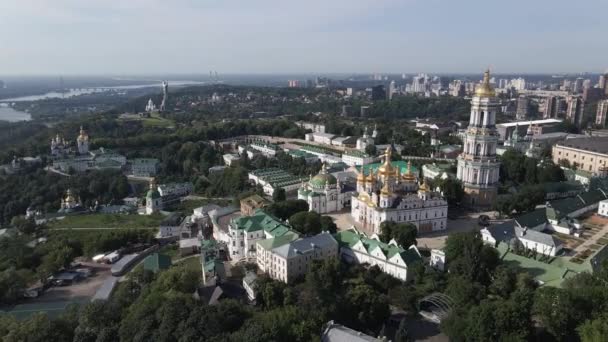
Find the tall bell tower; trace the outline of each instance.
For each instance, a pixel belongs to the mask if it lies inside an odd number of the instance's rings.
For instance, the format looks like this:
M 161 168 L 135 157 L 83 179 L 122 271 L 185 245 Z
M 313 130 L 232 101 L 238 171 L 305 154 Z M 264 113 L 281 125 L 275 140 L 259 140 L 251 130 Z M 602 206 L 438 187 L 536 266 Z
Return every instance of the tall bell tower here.
M 490 73 L 488 69 L 484 74 L 482 83 L 478 85 L 471 103 L 471 112 L 469 124 L 466 134 L 463 152 L 458 158 L 457 178 L 462 181 L 465 193 L 464 204 L 475 208 L 487 208 L 492 206 L 496 199 L 499 179 L 499 172 L 500 164 L 496 156 L 496 149 L 498 141 L 498 135 L 495 125 L 499 103 L 496 98 L 495 92 L 490 83 Z

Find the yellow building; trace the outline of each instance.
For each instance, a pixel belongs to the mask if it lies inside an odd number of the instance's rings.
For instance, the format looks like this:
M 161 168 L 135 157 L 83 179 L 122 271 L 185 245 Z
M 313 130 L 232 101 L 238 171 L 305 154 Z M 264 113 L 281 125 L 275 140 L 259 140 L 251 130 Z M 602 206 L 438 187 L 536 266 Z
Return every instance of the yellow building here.
M 576 167 L 576 169 L 592 173 L 594 175 L 606 175 L 608 160 L 608 137 L 586 137 L 565 140 L 554 145 L 552 149 L 552 154 L 553 162 L 557 164 L 562 164 L 566 161 L 572 167 Z

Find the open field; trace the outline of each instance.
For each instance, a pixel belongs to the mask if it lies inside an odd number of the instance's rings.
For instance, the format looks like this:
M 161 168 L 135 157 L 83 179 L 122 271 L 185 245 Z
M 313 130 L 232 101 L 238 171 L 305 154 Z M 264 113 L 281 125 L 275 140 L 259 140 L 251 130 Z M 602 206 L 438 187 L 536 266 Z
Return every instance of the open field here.
M 109 228 L 158 228 L 159 224 L 163 220 L 164 216 L 160 214 L 150 215 L 143 215 L 101 214 L 93 214 L 89 215 L 68 216 L 61 220 L 57 220 L 49 223 L 49 228 L 54 229 L 63 229 L 94 228 L 98 229 Z
M 122 114 L 119 118 L 120 121 L 141 121 L 145 127 L 150 127 L 171 128 L 176 126 L 173 120 L 168 119 L 160 117 L 158 113 L 154 113 L 149 117 L 143 117 L 136 114 Z

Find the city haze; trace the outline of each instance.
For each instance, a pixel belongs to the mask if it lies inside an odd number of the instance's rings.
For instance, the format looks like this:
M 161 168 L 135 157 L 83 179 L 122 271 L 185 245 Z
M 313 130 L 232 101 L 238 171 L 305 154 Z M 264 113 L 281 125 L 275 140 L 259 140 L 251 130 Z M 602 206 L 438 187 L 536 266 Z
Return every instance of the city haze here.
M 608 2 L 593 0 L 577 3 L 561 0 L 513 1 L 508 4 L 484 1 L 393 1 L 351 0 L 291 2 L 272 0 L 250 1 L 183 1 L 132 0 L 123 2 L 61 0 L 57 1 L 30 0 L 26 1 L 9 0 L 0 3 L 0 47 L 0 75 L 23 75 L 61 74 L 65 75 L 96 74 L 205 73 L 212 69 L 224 74 L 235 73 L 419 72 L 479 72 L 488 66 L 500 73 L 602 72 L 607 66 L 608 45 L 604 43 L 608 24 L 605 18 Z

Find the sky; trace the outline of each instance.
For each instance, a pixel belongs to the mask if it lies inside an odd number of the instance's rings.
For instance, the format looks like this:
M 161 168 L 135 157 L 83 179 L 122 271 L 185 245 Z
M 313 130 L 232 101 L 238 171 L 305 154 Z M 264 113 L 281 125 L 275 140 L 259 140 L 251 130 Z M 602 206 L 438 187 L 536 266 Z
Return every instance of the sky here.
M 176 0 L 0 0 L 0 75 L 40 75 L 57 74 L 72 75 L 190 73 L 207 74 L 211 69 L 223 73 L 409 73 L 418 72 L 441 73 L 476 73 L 488 67 L 499 73 L 601 72 L 608 68 L 608 0 L 514 0 L 506 1 L 484 0 Z

